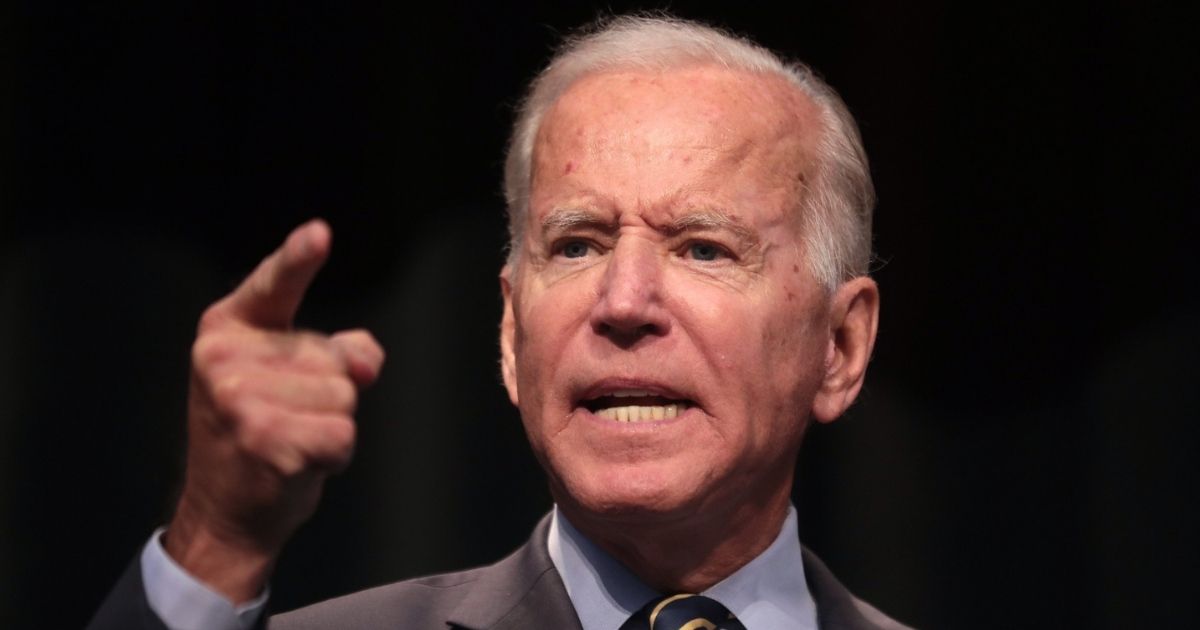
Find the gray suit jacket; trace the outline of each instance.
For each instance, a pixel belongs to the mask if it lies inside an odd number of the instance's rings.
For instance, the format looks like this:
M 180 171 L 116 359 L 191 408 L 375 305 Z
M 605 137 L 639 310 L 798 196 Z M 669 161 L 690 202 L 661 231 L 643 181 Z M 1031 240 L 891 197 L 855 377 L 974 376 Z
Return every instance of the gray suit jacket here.
M 505 559 L 486 567 L 400 582 L 355 593 L 272 617 L 266 624 L 272 630 L 348 629 L 365 630 L 444 630 L 454 628 L 477 630 L 582 630 L 561 579 L 548 554 L 546 542 L 550 518 L 544 518 L 534 531 L 529 541 Z M 824 564 L 806 549 L 804 553 L 805 575 L 816 605 L 820 630 L 906 630 L 902 626 L 853 596 L 832 574 Z M 146 604 L 139 563 L 136 559 L 88 626 L 90 630 L 138 628 L 158 630 L 165 628 Z
M 550 518 L 543 518 L 529 541 L 509 556 L 493 565 L 461 572 L 411 580 L 376 588 L 327 601 L 274 617 L 269 626 L 272 630 L 310 630 L 341 627 L 366 629 L 425 628 L 455 628 L 500 630 L 537 629 L 580 630 L 581 626 L 561 579 L 549 556 L 546 543 Z M 805 573 L 809 588 L 817 607 L 819 627 L 823 630 L 906 630 L 902 626 L 852 595 L 817 557 L 804 549 Z

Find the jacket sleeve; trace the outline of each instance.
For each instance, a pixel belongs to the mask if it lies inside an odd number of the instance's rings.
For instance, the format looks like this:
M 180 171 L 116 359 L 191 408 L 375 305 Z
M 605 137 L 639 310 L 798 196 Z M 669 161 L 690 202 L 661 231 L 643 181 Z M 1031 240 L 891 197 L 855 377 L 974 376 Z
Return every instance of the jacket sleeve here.
M 151 609 L 147 600 L 141 573 L 139 557 L 135 557 L 129 565 L 86 627 L 86 630 L 169 630 L 166 626 Z

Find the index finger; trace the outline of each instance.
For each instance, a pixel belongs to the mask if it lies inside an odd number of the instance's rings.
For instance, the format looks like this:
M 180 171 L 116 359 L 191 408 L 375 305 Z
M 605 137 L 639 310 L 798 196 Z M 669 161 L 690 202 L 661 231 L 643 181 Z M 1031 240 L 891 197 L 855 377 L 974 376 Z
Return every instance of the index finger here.
M 328 257 L 332 236 L 330 227 L 323 220 L 313 219 L 292 231 L 282 245 L 258 265 L 251 274 L 223 301 L 227 316 L 253 326 L 274 329 L 289 328 L 311 282 Z

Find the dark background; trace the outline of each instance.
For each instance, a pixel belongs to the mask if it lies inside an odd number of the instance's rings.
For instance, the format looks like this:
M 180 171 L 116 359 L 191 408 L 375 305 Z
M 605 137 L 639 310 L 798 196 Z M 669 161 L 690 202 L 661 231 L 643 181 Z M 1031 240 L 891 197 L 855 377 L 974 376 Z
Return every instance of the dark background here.
M 494 560 L 524 540 L 550 501 L 497 377 L 498 284 L 504 228 L 498 183 L 513 103 L 562 32 L 627 3 L 430 3 L 419 17 L 392 3 L 332 3 L 323 9 L 199 2 L 87 3 L 6 4 L 0 11 L 0 594 L 0 627 L 80 627 L 152 530 L 167 517 L 179 479 L 188 351 L 198 313 L 230 288 L 297 223 L 318 214 L 335 229 L 334 255 L 303 308 L 301 324 L 326 331 L 365 324 L 391 353 L 383 378 L 361 404 L 359 453 L 352 469 L 329 483 L 321 511 L 296 537 L 273 583 L 274 607 L 285 609 L 373 584 Z M 926 628 L 1173 627 L 1191 620 L 1198 563 L 1197 440 L 1195 237 L 1198 58 L 1192 24 L 1183 13 L 1145 4 L 1029 5 L 944 2 L 798 2 L 771 9 L 755 3 L 677 2 L 673 11 L 730 27 L 822 70 L 861 122 L 879 193 L 876 245 L 884 314 L 877 352 L 860 402 L 843 421 L 812 431 L 798 467 L 802 535 L 853 590 L 904 621 Z

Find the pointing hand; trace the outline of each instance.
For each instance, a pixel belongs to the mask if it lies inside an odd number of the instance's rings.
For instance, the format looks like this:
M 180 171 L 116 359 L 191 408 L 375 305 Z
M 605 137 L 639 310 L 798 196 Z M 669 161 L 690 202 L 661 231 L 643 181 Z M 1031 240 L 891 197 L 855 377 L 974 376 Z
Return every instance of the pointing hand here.
M 366 330 L 343 331 L 330 336 L 292 330 L 292 321 L 310 284 L 330 253 L 331 233 L 326 223 L 315 219 L 295 229 L 280 248 L 266 258 L 232 293 L 210 306 L 202 316 L 193 348 L 188 414 L 188 461 L 183 493 L 165 538 L 166 551 L 189 572 L 236 602 L 250 600 L 261 591 L 285 542 L 316 508 L 325 478 L 349 464 L 355 441 L 354 413 L 358 390 L 376 380 L 385 356 L 381 347 Z

